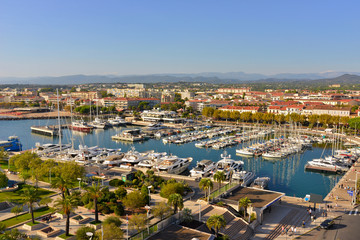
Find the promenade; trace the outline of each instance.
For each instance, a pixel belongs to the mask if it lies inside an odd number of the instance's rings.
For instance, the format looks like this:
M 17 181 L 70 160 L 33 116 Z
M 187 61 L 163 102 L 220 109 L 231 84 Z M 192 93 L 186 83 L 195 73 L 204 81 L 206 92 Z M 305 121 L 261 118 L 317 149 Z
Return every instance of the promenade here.
M 342 178 L 324 199 L 324 203 L 316 205 L 316 211 L 312 210 L 312 215 L 316 216 L 315 220 L 312 219 L 308 213 L 309 206 L 313 207 L 313 204 L 305 201 L 302 198 L 283 196 L 281 203 L 277 203 L 272 206 L 271 213 L 267 213 L 264 218 L 264 223 L 256 228 L 253 239 L 311 239 L 311 230 L 317 227 L 326 219 L 333 219 L 350 212 L 357 206 L 353 204 L 354 198 L 347 192 L 352 190 L 355 197 L 355 184 L 358 173 L 360 173 L 360 164 L 359 159 Z M 293 231 L 296 226 L 296 233 Z M 358 213 L 354 211 L 354 216 Z M 303 222 L 305 223 L 303 228 Z

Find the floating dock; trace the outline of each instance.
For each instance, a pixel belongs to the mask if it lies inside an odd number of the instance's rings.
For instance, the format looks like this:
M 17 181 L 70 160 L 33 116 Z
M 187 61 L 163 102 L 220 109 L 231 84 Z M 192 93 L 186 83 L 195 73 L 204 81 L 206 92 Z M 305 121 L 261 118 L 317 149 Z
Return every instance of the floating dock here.
M 55 125 L 51 126 L 32 126 L 30 127 L 32 132 L 43 135 L 50 136 L 58 136 L 59 134 L 59 127 Z M 60 129 L 65 128 L 68 126 L 66 125 L 62 125 Z
M 315 166 L 306 165 L 305 168 L 305 170 L 314 171 L 322 172 L 335 173 L 340 173 L 343 172 L 339 169 L 334 168 L 330 168 Z

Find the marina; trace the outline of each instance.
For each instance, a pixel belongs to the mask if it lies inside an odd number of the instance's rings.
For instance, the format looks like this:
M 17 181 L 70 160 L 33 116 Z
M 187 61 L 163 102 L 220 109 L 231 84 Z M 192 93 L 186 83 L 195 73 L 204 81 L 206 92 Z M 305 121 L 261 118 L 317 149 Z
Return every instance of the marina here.
M 271 177 L 268 185 L 268 189 L 286 193 L 285 195 L 303 197 L 310 192 L 326 196 L 341 177 L 341 174 L 336 175 L 332 174 L 313 172 L 304 170 L 307 162 L 320 157 L 324 151 L 324 155 L 331 155 L 332 149 L 328 147 L 324 149 L 324 145 L 313 145 L 313 148 L 304 152 L 300 152 L 279 160 L 268 160 L 264 159 L 260 156 L 246 157 L 236 155 L 236 149 L 242 148 L 244 143 L 240 143 L 236 146 L 231 146 L 226 149 L 227 153 L 231 155 L 233 160 L 244 162 L 243 170 L 254 173 L 256 177 Z M 71 143 L 71 137 L 77 150 L 79 145 L 88 146 L 86 150 L 87 154 L 91 154 L 92 148 L 96 146 L 100 149 L 109 149 L 107 150 L 100 150 L 107 154 L 112 148 L 115 152 L 120 149 L 124 153 L 128 152 L 134 146 L 138 152 L 142 153 L 152 150 L 156 152 L 163 152 L 183 158 L 193 157 L 188 167 L 188 171 L 184 173 L 188 175 L 190 170 L 201 160 L 207 159 L 217 163 L 221 158 L 222 151 L 211 149 L 213 148 L 197 148 L 193 142 L 181 144 L 164 144 L 161 140 L 153 139 L 143 142 L 134 142 L 112 141 L 111 137 L 125 130 L 130 130 L 134 127 L 115 127 L 104 130 L 102 129 L 97 129 L 90 133 L 81 133 L 71 135 L 69 130 L 63 129 L 62 140 L 63 144 Z M 30 126 L 37 124 L 44 125 L 48 120 L 24 120 L 22 121 L 2 121 L 0 124 L 13 127 L 11 129 L 4 127 L 0 137 L 3 139 L 15 132 L 20 134 L 18 134 L 24 149 L 30 149 L 35 147 L 37 143 L 43 144 L 50 143 L 57 144 L 59 139 L 33 134 L 29 130 Z M 56 120 L 50 120 L 54 126 L 57 122 Z

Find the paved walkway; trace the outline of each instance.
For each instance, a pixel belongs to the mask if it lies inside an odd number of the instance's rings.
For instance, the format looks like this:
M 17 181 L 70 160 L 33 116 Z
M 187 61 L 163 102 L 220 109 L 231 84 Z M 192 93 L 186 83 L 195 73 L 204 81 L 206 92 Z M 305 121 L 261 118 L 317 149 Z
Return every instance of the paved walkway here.
M 264 213 L 264 219 L 263 224 L 257 227 L 253 239 L 293 239 L 299 235 L 309 231 L 318 226 L 323 220 L 330 218 L 334 218 L 350 211 L 354 208 L 353 202 L 353 198 L 348 194 L 347 190 L 354 190 L 355 188 L 356 175 L 360 172 L 360 164 L 358 160 L 324 199 L 324 204 L 318 204 L 315 213 L 317 220 L 313 221 L 307 211 L 309 203 L 300 198 L 286 196 L 282 198 L 282 204 L 277 203 L 272 206 L 271 213 L 267 212 Z M 296 234 L 292 231 L 290 231 L 296 227 Z M 305 227 L 302 226 L 303 221 L 305 221 Z M 310 204 L 312 208 L 314 204 Z M 324 216 L 324 212 L 326 212 L 326 216 Z M 314 211 L 311 212 L 314 216 Z M 330 206 L 328 209 L 327 205 Z

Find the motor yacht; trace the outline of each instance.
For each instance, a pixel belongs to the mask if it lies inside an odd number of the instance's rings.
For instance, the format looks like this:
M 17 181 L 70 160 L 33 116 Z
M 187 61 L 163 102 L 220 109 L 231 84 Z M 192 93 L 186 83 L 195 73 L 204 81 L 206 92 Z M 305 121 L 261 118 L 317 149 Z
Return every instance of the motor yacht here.
M 235 172 L 232 176 L 233 179 L 238 181 L 241 186 L 246 187 L 248 186 L 254 181 L 255 177 L 255 173 L 251 172 L 243 171 L 238 171 L 240 172 Z
M 254 181 L 251 185 L 251 187 L 263 189 L 267 188 L 268 184 L 270 180 L 270 178 L 268 177 L 259 177 L 254 180 Z
M 168 156 L 167 156 L 160 158 L 160 162 L 161 161 L 157 167 L 157 169 L 161 172 L 166 172 L 170 174 L 179 174 L 185 171 L 188 167 L 193 159 L 193 158 L 190 157 L 186 158 L 180 158 L 174 155 L 170 155 Z
M 213 172 L 214 174 L 218 171 L 223 171 L 226 177 L 226 179 L 229 179 L 231 174 L 233 174 L 242 170 L 244 163 L 243 161 L 236 161 L 232 159 L 231 160 L 231 155 L 227 155 L 227 153 L 225 150 L 224 154 L 221 154 L 222 159 L 216 163 L 216 164 L 215 168 Z
M 191 168 L 190 173 L 191 177 L 205 177 L 211 174 L 211 171 L 213 171 L 216 165 L 217 164 L 210 160 L 202 160 L 198 162 L 197 162 L 196 166 L 192 169 Z

